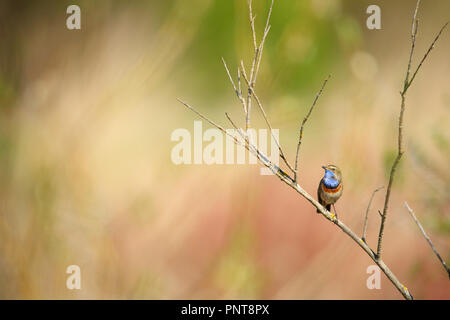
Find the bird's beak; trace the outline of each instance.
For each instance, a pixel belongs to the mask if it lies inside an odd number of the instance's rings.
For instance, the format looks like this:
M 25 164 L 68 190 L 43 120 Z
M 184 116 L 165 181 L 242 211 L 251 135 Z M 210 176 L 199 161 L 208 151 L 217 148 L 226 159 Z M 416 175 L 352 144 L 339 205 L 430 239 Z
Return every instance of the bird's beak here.
M 326 166 L 322 166 L 322 168 L 326 170 Z

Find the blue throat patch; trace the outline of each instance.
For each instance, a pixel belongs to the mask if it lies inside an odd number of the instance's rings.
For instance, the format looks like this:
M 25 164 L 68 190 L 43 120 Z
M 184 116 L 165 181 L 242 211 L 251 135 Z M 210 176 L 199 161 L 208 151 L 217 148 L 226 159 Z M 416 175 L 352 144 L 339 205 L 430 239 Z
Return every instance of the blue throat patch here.
M 326 188 L 331 189 L 337 188 L 339 186 L 339 182 L 336 178 L 335 174 L 329 170 L 326 169 L 325 172 L 324 179 L 323 177 L 323 182 Z

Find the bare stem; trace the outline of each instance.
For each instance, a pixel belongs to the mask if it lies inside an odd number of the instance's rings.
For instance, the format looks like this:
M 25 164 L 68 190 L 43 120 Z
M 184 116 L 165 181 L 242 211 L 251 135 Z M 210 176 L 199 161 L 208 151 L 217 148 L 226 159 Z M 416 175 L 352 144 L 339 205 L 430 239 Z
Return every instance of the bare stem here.
M 427 241 L 435 254 L 445 269 L 450 279 L 450 270 L 434 246 L 431 240 L 427 234 L 419 221 L 415 215 L 414 212 L 409 206 L 407 202 L 405 202 L 405 205 L 412 218 L 413 218 L 416 224 Z
M 254 82 L 256 81 L 256 78 L 259 70 L 262 54 L 266 38 L 271 27 L 269 23 L 270 23 L 270 21 L 274 0 L 272 0 L 267 17 L 266 22 L 266 23 L 263 35 L 261 42 L 259 46 L 259 53 L 258 60 L 256 64 L 256 68 Z
M 228 132 L 221 126 L 217 124 L 213 121 L 204 115 L 188 104 L 177 98 L 177 100 L 189 109 L 195 113 L 203 119 L 220 130 L 234 140 L 235 143 L 239 145 L 242 145 L 242 143 L 235 137 Z
M 450 22 L 450 21 L 447 21 L 442 27 L 436 36 L 432 43 L 429 47 L 427 51 L 419 63 L 408 84 L 406 89 L 409 88 L 409 87 L 415 78 L 418 72 L 422 66 L 424 62 L 432 50 L 435 46 L 436 43 L 440 37 L 445 28 L 447 27 Z
M 368 220 L 368 215 L 372 201 L 376 193 L 377 192 L 385 187 L 383 186 L 380 187 L 374 190 L 370 198 L 366 211 L 364 223 L 362 240 L 365 242 L 366 242 L 366 236 Z
M 252 92 L 253 97 L 257 103 L 258 106 L 269 129 L 271 133 L 271 135 L 278 147 L 281 159 L 283 160 L 289 169 L 293 172 L 295 171 L 288 161 L 286 156 L 285 155 L 279 142 L 276 138 L 273 132 L 273 129 L 267 116 L 260 100 L 257 95 L 254 91 L 252 87 L 250 87 L 248 78 L 247 77 L 245 73 L 245 69 L 243 69 L 242 74 L 243 77 L 246 83 Z
M 261 41 L 259 45 L 257 45 L 255 26 L 254 22 L 256 16 L 253 16 L 252 9 L 252 0 L 249 0 L 249 17 L 252 35 L 254 50 L 254 57 L 252 61 L 250 73 L 249 84 L 248 88 L 246 104 L 247 108 L 246 117 L 246 131 L 250 127 L 251 105 L 251 96 L 256 83 L 256 80 L 259 69 L 263 49 L 266 38 L 270 29 L 270 25 L 269 24 L 273 6 L 274 0 L 272 0 L 267 17 L 266 21 L 266 25 L 264 31 Z
M 240 82 L 240 78 L 238 76 L 238 81 L 239 89 L 237 88 L 231 75 L 228 67 L 223 57 L 222 56 L 222 61 L 226 70 L 227 74 L 235 92 L 243 107 L 245 115 L 247 113 L 247 109 L 245 100 L 243 98 L 241 90 Z
M 391 168 L 389 181 L 384 204 L 383 212 L 381 218 L 380 230 L 379 232 L 377 250 L 377 256 L 381 256 L 382 243 L 384 228 L 386 220 L 391 191 L 392 186 L 394 179 L 397 167 L 401 158 L 403 154 L 403 150 L 401 149 L 403 116 L 404 110 L 404 96 L 402 96 L 401 112 L 399 119 L 399 145 L 400 147 L 397 155 Z
M 256 50 L 258 46 L 257 45 L 256 34 L 254 21 L 255 21 L 256 16 L 253 16 L 252 5 L 252 0 L 249 0 L 249 17 L 252 34 L 252 35 L 254 50 Z
M 417 15 L 420 3 L 420 0 L 418 0 L 416 6 L 413 16 L 412 22 L 411 33 L 411 48 L 408 62 L 407 71 L 405 79 L 405 87 L 406 87 L 408 83 L 412 60 L 415 47 L 415 41 L 418 29 L 418 22 Z
M 317 94 L 307 114 L 303 120 L 301 125 L 297 147 L 296 154 L 295 162 L 294 175 L 294 181 L 297 181 L 298 169 L 298 161 L 300 146 L 302 141 L 304 126 L 312 112 L 316 104 L 318 99 L 321 95 L 323 91 L 323 90 L 327 83 L 331 75 L 328 75 L 328 76 L 324 81 L 320 90 Z
M 400 93 L 401 97 L 400 111 L 398 125 L 398 152 L 390 171 L 388 187 L 386 192 L 382 218 L 379 231 L 377 251 L 377 256 L 381 257 L 383 234 L 386 221 L 391 191 L 395 176 L 396 170 L 404 152 L 403 145 L 403 120 L 405 108 L 406 94 L 421 67 L 438 40 L 443 31 L 449 23 L 449 21 L 442 27 L 419 63 L 412 77 L 410 79 L 411 63 L 414 52 L 416 36 L 418 31 L 418 20 L 417 15 L 420 3 L 420 0 L 418 0 L 416 6 L 413 17 L 411 32 L 411 46 L 407 68 L 404 83 L 403 89 Z
M 237 71 L 238 87 L 238 95 L 241 97 L 242 96 L 241 81 L 240 69 L 239 66 Z M 245 113 L 245 110 L 244 111 Z

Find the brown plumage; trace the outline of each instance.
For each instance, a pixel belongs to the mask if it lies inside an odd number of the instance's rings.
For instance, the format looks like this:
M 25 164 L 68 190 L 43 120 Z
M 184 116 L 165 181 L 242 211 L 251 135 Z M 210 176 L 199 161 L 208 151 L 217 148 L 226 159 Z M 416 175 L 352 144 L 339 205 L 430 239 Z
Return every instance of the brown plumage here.
M 318 193 L 318 200 L 320 204 L 324 206 L 329 211 L 331 210 L 331 206 L 341 197 L 343 189 L 343 184 L 341 171 L 337 166 L 333 165 L 330 165 L 321 167 L 325 170 L 325 175 L 320 181 L 317 193 Z M 321 213 L 318 209 L 316 213 Z

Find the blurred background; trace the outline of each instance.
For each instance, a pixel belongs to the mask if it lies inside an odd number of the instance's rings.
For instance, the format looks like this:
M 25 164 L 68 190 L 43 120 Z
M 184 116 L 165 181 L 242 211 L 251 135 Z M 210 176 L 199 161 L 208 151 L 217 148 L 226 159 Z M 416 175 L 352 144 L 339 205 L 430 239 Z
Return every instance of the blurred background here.
M 252 47 L 246 0 L 100 1 L 75 1 L 81 7 L 81 30 L 66 29 L 66 9 L 72 1 L 20 1 L 0 1 L 0 299 L 17 299 L 402 299 L 400 294 L 382 274 L 381 290 L 368 290 L 366 268 L 374 263 L 353 241 L 318 214 L 309 203 L 275 177 L 259 175 L 259 165 L 176 165 L 171 161 L 172 132 L 181 127 L 193 132 L 193 121 L 199 118 L 175 100 L 181 98 L 226 127 L 225 110 L 242 125 L 243 114 L 219 58 L 225 57 L 234 75 L 241 58 L 249 70 Z M 270 31 L 263 54 L 256 90 L 275 128 L 280 129 L 280 140 L 288 157 L 293 163 L 299 127 L 326 75 L 333 74 L 305 129 L 299 164 L 301 185 L 313 196 L 323 173 L 321 165 L 335 163 L 343 170 L 345 190 L 336 207 L 340 218 L 361 236 L 365 211 L 373 189 L 387 184 L 388 173 L 396 152 L 397 126 L 400 98 L 410 46 L 411 19 L 416 1 L 323 0 L 279 1 L 274 4 Z M 446 262 L 450 259 L 450 81 L 450 30 L 446 30 L 407 94 L 404 138 L 406 151 L 394 184 L 384 241 L 384 261 L 417 299 L 450 299 L 450 288 L 447 275 L 403 205 L 408 201 Z M 414 64 L 419 60 L 444 22 L 450 18 L 450 1 L 422 1 Z M 369 217 L 368 243 L 375 248 L 385 189 L 376 194 Z M 254 0 L 257 35 L 261 37 L 270 0 Z M 81 290 L 66 289 L 66 267 L 75 264 L 81 267 Z M 368 30 L 366 8 L 372 4 L 380 5 L 382 30 Z M 254 128 L 264 128 L 264 120 L 254 107 L 252 121 Z

